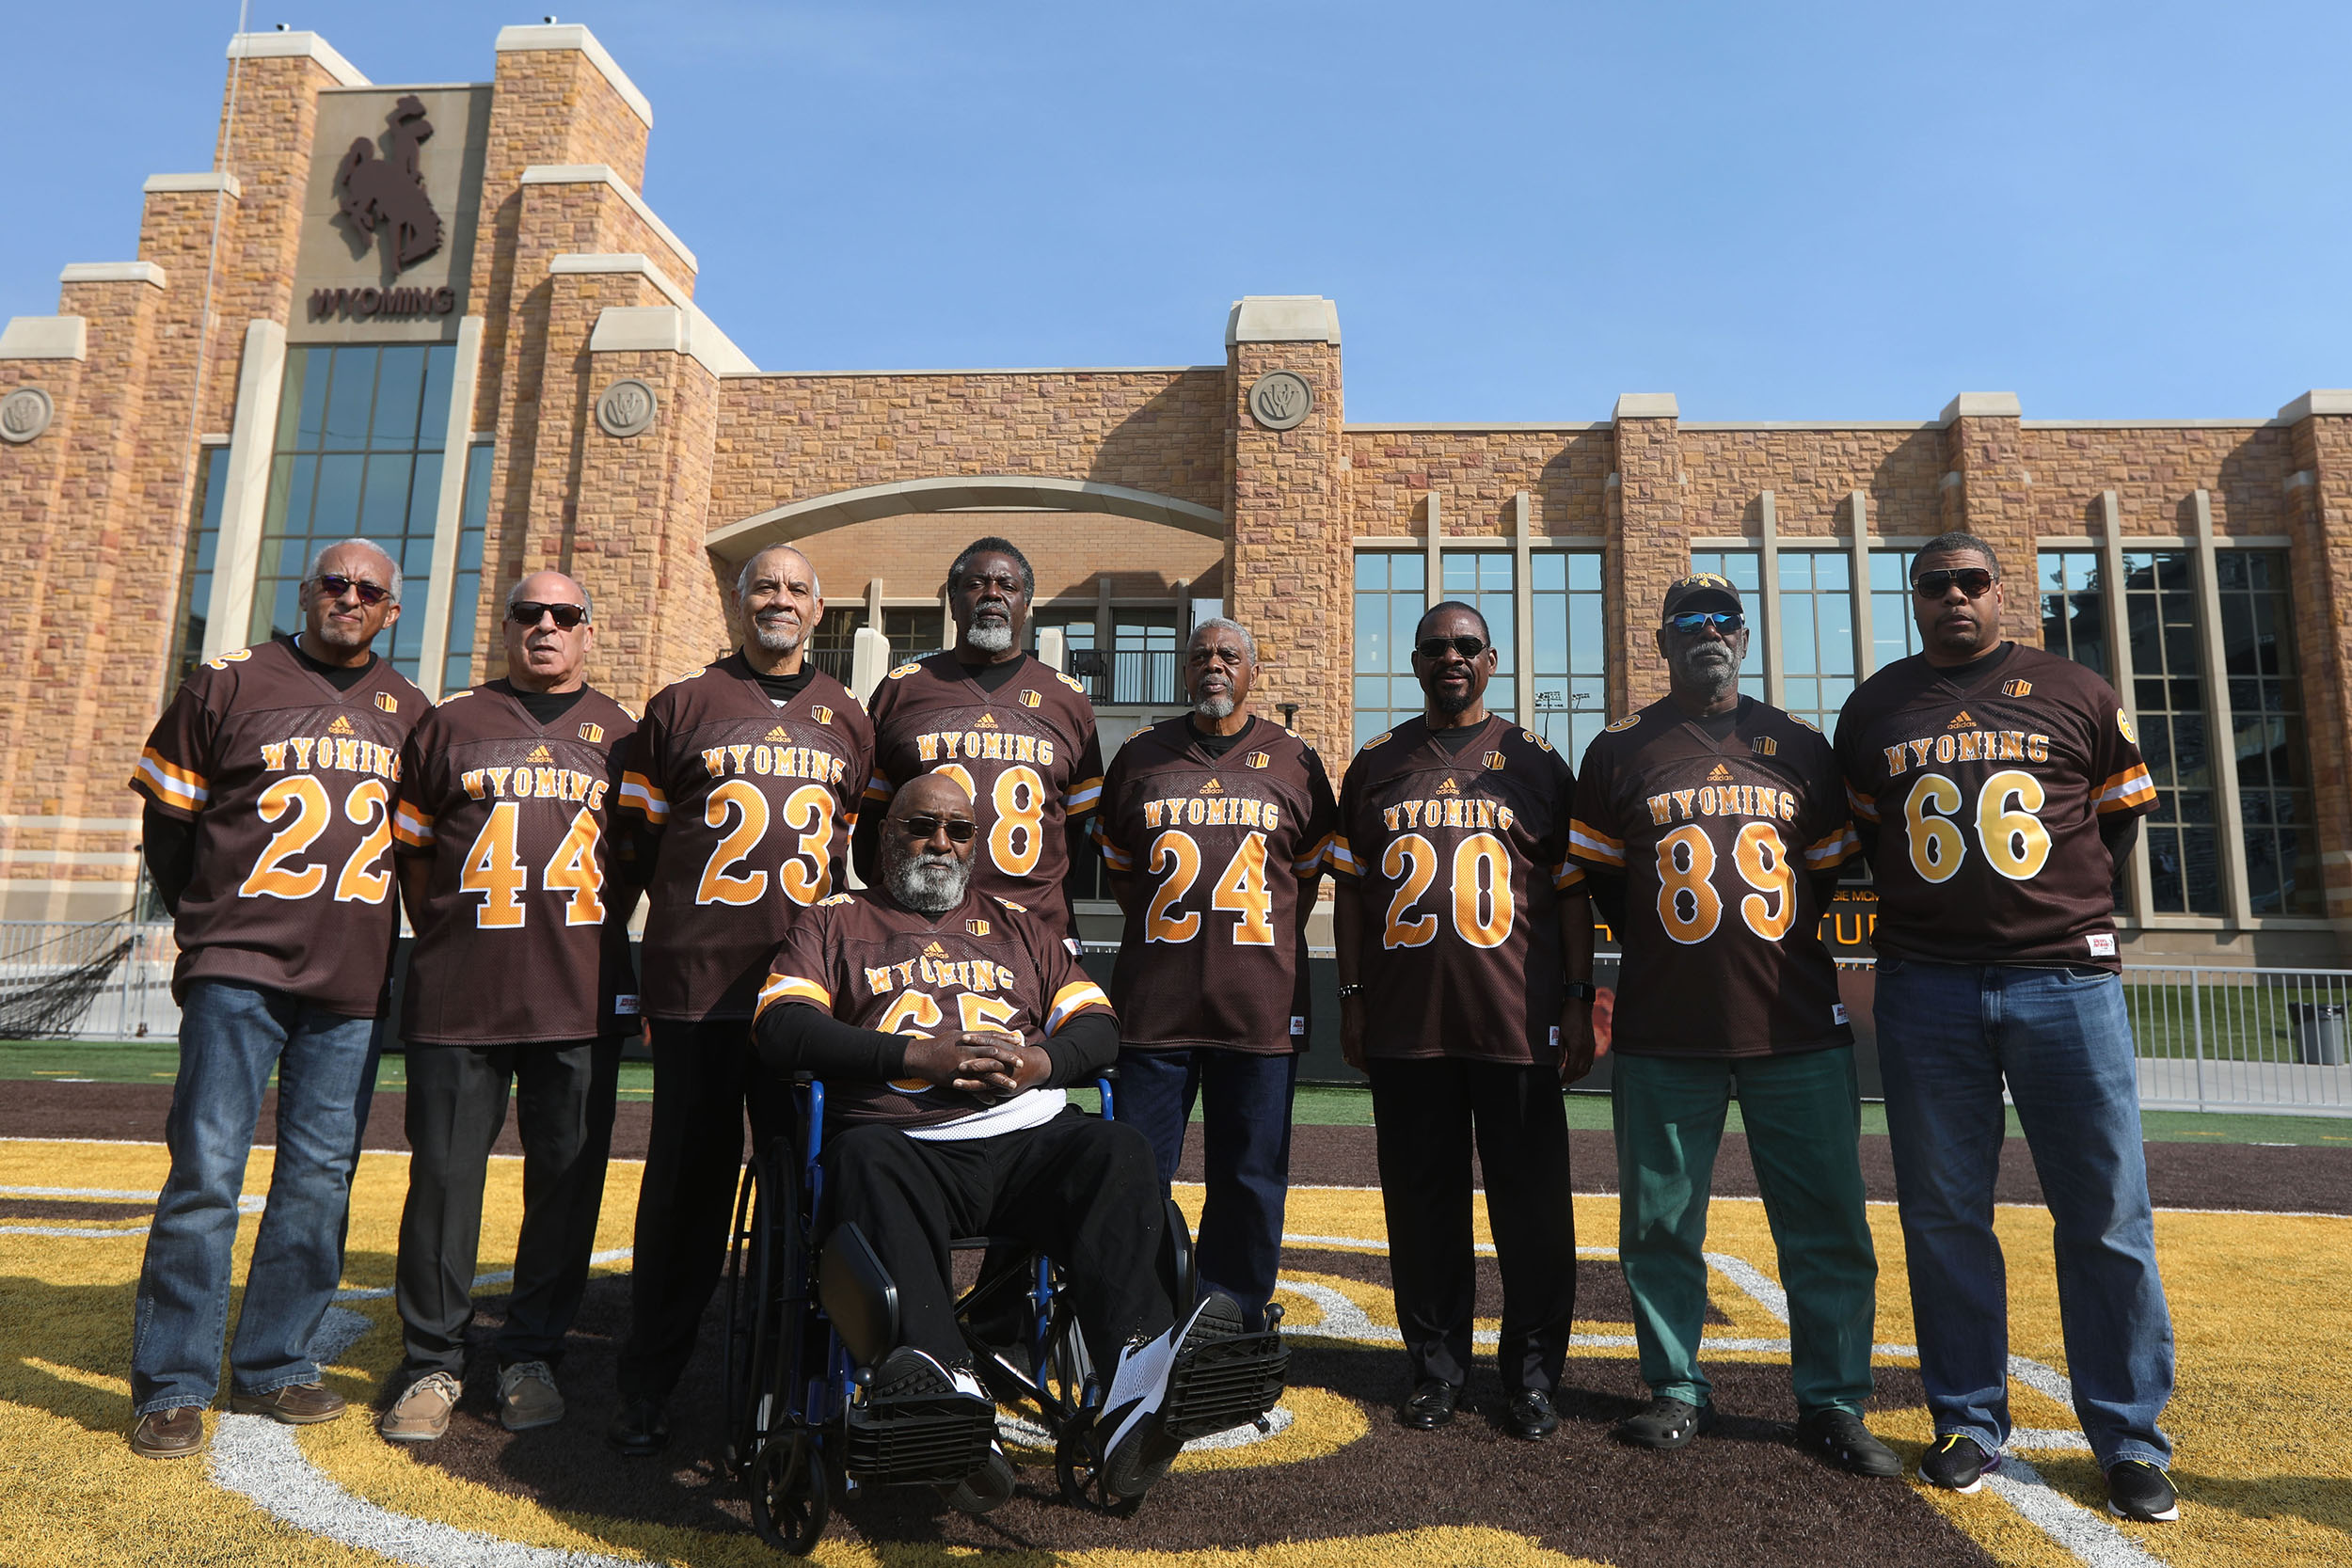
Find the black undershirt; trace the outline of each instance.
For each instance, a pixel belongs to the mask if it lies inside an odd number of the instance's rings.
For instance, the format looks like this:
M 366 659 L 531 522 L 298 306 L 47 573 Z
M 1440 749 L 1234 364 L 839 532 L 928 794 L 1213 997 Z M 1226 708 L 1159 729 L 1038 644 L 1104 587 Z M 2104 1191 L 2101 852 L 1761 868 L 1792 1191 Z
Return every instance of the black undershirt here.
M 807 689 L 816 672 L 813 667 L 804 662 L 799 672 L 789 674 L 766 674 L 754 672 L 754 678 L 776 705 L 787 705 Z
M 542 692 L 526 690 L 510 684 L 514 696 L 527 711 L 534 723 L 544 726 L 560 718 L 580 701 L 585 693 L 585 686 L 563 692 Z
M 373 670 L 377 661 L 373 655 L 366 662 L 353 666 L 330 665 L 310 656 L 301 646 L 298 639 L 289 639 L 289 643 L 297 657 L 306 667 L 325 679 L 340 692 L 348 692 Z
M 988 691 L 993 692 L 999 689 L 1025 666 L 1026 658 L 1016 657 L 1003 661 L 975 665 L 959 660 L 964 673 Z
M 1454 726 L 1432 731 L 1434 737 L 1438 745 L 1452 754 L 1457 755 L 1485 727 L 1483 723 L 1464 726 Z
M 1193 742 L 1213 757 L 1222 756 L 1236 745 L 1248 729 L 1248 725 L 1231 735 L 1221 735 L 1203 731 L 1196 718 L 1187 715 L 1186 724 Z

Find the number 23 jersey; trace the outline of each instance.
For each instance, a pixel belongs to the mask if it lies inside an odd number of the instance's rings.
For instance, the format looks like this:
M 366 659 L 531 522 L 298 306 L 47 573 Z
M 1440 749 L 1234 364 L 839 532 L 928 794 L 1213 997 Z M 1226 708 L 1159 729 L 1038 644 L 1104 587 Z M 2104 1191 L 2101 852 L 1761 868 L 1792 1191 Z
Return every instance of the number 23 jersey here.
M 1836 744 L 1858 822 L 1878 834 L 1873 864 L 1879 900 L 1872 942 L 1880 953 L 1950 963 L 2061 963 L 2118 967 L 2111 889 L 2114 865 L 2099 834 L 2101 821 L 2152 811 L 2156 795 L 2120 698 L 2095 672 L 2042 650 L 2011 643 L 1966 666 L 1938 669 L 1917 655 L 1892 664 L 1867 682 L 1845 703 Z
M 1611 725 L 1589 745 L 1578 778 L 1570 852 L 1597 876 L 1623 876 L 1626 894 L 1620 975 L 1612 1021 L 1612 1049 L 1629 1054 L 1745 1057 L 1815 1050 L 1851 1043 L 1834 963 L 1821 942 L 1814 877 L 1836 871 L 1858 850 L 1836 757 L 1821 733 L 1767 705 L 1743 699 L 1721 738 L 1668 698 Z
M 1366 1053 L 1382 1058 L 1463 1057 L 1523 1065 L 1558 1059 L 1556 1032 L 1565 1000 L 1557 902 L 1560 893 L 1580 888 L 1584 873 L 1565 860 L 1572 770 L 1550 746 L 1502 718 L 1491 718 L 1454 752 L 1438 744 L 1424 720 L 1414 718 L 1364 744 L 1345 775 L 1330 857 L 1333 868 L 1359 890 L 1365 945 L 1359 973 L 1365 989 Z
M 872 764 L 872 729 L 865 711 L 839 682 L 820 672 L 785 706 L 777 708 L 739 652 L 658 692 L 648 704 L 623 776 L 621 800 L 660 834 L 643 955 L 642 1004 L 648 1017 L 688 1022 L 752 1017 L 769 957 L 802 912 L 840 889 L 850 827 Z

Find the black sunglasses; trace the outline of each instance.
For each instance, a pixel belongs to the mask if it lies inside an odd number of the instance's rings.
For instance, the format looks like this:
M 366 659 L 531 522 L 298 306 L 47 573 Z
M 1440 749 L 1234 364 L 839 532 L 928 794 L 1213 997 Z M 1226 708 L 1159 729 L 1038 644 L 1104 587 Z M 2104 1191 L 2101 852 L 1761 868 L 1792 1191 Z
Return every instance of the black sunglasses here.
M 1432 661 L 1444 657 L 1449 652 L 1455 653 L 1466 658 L 1475 658 L 1488 647 L 1486 641 L 1477 636 L 1466 634 L 1453 637 L 1433 637 L 1422 639 L 1416 643 L 1416 652 L 1422 658 Z
M 1937 570 L 1921 573 L 1912 580 L 1914 594 L 1926 598 L 1941 598 L 1956 582 L 1966 596 L 1973 599 L 1983 595 L 1995 581 L 1994 574 L 1981 567 L 1953 570 Z
M 1743 613 L 1739 612 L 1685 612 L 1667 617 L 1666 625 L 1677 632 L 1688 635 L 1696 635 L 1711 626 L 1726 637 L 1742 629 L 1745 626 Z
M 957 845 L 973 841 L 978 831 L 977 823 L 967 819 L 949 819 L 932 816 L 911 816 L 901 819 L 900 829 L 909 838 L 929 839 L 944 828 L 949 839 Z
M 314 583 L 325 597 L 339 600 L 348 592 L 356 592 L 362 604 L 372 606 L 390 597 L 389 589 L 377 584 L 339 575 L 321 575 Z
M 516 601 L 509 606 L 508 615 L 511 620 L 526 627 L 536 626 L 543 615 L 552 616 L 557 628 L 567 630 L 575 628 L 586 619 L 587 611 L 583 606 L 563 603 L 546 603 L 532 601 Z

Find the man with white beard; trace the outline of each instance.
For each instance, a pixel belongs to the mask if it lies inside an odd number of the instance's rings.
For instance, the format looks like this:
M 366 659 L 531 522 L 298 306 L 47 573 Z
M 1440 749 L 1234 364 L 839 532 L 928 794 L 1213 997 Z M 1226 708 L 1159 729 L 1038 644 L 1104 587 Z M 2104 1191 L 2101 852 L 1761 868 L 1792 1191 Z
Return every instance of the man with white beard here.
M 896 791 L 879 834 L 879 888 L 825 899 L 783 940 L 767 974 L 755 1032 L 761 1059 L 774 1074 L 812 1071 L 826 1083 L 825 1225 L 834 1236 L 854 1225 L 896 1285 L 899 1344 L 857 1351 L 874 1374 L 850 1421 L 885 1419 L 894 1402 L 968 1423 L 969 1452 L 982 1456 L 947 1500 L 968 1513 L 985 1513 L 1011 1497 L 1014 1474 L 993 1440 L 996 1414 L 955 1315 L 949 1241 L 983 1232 L 1044 1251 L 1058 1261 L 1091 1360 L 1108 1386 L 1097 1416 L 1104 1488 L 1117 1497 L 1137 1498 L 1166 1472 L 1185 1440 L 1253 1418 L 1279 1396 L 1283 1353 L 1275 1335 L 1219 1349 L 1215 1377 L 1188 1375 L 1204 1348 L 1243 1333 L 1241 1309 L 1225 1294 L 1175 1304 L 1161 1275 L 1165 1208 L 1150 1143 L 1135 1127 L 1092 1117 L 1068 1104 L 1061 1086 L 1084 1081 L 1117 1055 L 1120 1029 L 1107 999 L 1064 945 L 1057 925 L 978 888 L 974 870 L 977 814 L 960 782 L 934 772 Z
M 775 545 L 744 562 L 734 594 L 745 640 L 737 652 L 658 692 L 648 705 L 620 791 L 621 807 L 641 818 L 639 857 L 653 860 L 640 991 L 650 1026 L 656 1085 L 649 1148 L 636 1217 L 631 1333 L 617 1362 L 621 1402 L 607 1440 L 623 1454 L 650 1455 L 668 1442 L 665 1402 L 693 1351 L 698 1323 L 721 1274 L 739 1175 L 746 1108 L 762 1140 L 770 1125 L 747 1031 L 770 954 L 804 912 L 844 884 L 844 847 L 873 762 L 872 729 L 861 705 L 836 680 L 805 663 L 807 641 L 825 610 L 815 569 L 797 548 Z

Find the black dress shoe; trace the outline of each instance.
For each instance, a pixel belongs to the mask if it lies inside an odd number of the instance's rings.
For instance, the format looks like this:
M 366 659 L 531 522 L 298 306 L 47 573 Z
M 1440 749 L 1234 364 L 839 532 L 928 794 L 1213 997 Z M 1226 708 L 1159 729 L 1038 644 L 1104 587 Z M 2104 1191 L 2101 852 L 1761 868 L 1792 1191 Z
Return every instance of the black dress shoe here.
M 1397 1418 L 1400 1425 L 1416 1430 L 1433 1430 L 1451 1421 L 1454 1417 L 1460 1394 L 1460 1387 L 1438 1379 L 1428 1379 L 1417 1384 L 1412 1394 L 1400 1407 Z
M 1523 1389 L 1510 1399 L 1501 1423 L 1503 1431 L 1510 1435 L 1526 1441 L 1536 1441 L 1549 1436 L 1558 1427 L 1558 1418 L 1549 1396 L 1540 1390 Z
M 608 1445 L 621 1454 L 630 1457 L 648 1457 L 660 1451 L 668 1443 L 670 1432 L 662 1402 L 649 1397 L 625 1397 L 606 1433 Z

